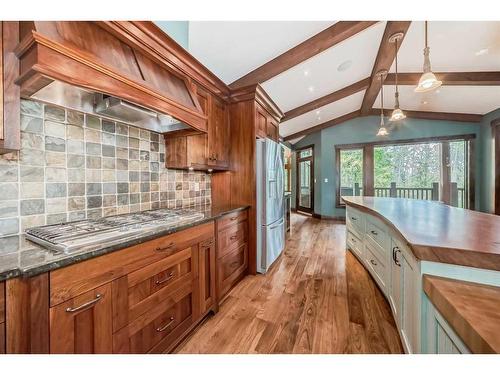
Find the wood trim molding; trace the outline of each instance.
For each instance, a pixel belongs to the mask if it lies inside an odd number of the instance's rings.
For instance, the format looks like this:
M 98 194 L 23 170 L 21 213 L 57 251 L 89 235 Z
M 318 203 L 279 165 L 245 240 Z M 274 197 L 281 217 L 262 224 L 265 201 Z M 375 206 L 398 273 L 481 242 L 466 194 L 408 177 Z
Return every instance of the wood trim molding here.
M 312 127 L 295 133 L 289 135 L 284 137 L 284 141 L 288 141 L 325 129 L 333 126 L 338 125 L 346 121 L 356 118 L 360 116 L 360 112 L 361 111 L 357 110 L 341 116 Z
M 300 63 L 345 40 L 373 25 L 379 21 L 340 21 L 287 51 L 261 66 L 235 81 L 228 86 L 232 89 L 235 89 L 258 83 L 262 83 Z
M 371 110 L 380 90 L 380 85 L 379 78 L 376 73 L 382 70 L 389 70 L 395 58 L 395 49 L 393 43 L 389 42 L 389 38 L 394 34 L 401 31 L 404 35 L 402 40 L 398 44 L 398 50 L 405 39 L 404 38 L 411 23 L 410 21 L 388 21 L 381 41 L 371 75 L 371 81 L 370 85 L 366 91 L 363 100 L 361 108 L 361 114 L 367 114 Z
M 346 149 L 358 148 L 362 148 L 366 146 L 393 145 L 399 145 L 420 143 L 435 142 L 449 141 L 458 140 L 471 140 L 476 139 L 476 134 L 462 134 L 464 135 L 444 136 L 425 137 L 419 138 L 413 138 L 397 140 L 383 140 L 379 141 L 358 143 L 350 144 L 339 144 L 335 145 L 335 148 Z
M 431 120 L 436 120 L 462 122 L 469 122 L 476 123 L 481 121 L 484 115 L 477 114 L 459 113 L 441 112 L 419 111 L 414 111 L 402 109 L 408 118 L 422 119 Z M 379 116 L 380 114 L 380 109 L 375 109 L 375 108 L 369 111 L 368 115 Z M 384 109 L 384 116 L 391 116 L 392 110 L 390 109 Z
M 293 151 L 297 152 L 296 153 L 296 199 L 295 206 L 297 210 L 303 212 L 314 215 L 314 211 L 315 207 L 314 203 L 315 187 L 314 179 L 315 173 L 315 157 L 314 144 L 310 144 Z M 299 164 L 303 161 L 310 161 L 310 208 L 300 206 L 299 202 L 300 200 L 300 177 Z M 312 155 L 303 158 L 299 157 L 301 151 L 302 151 L 308 149 L 312 149 Z
M 366 89 L 369 87 L 371 79 L 368 77 L 364 79 L 317 99 L 303 105 L 290 110 L 285 113 L 282 122 L 287 121 L 306 113 L 312 111 L 336 101 Z
M 280 108 L 278 106 L 265 91 L 260 84 L 254 84 L 231 91 L 229 99 L 230 103 L 236 103 L 245 101 L 254 100 L 267 110 L 268 113 L 272 115 L 275 120 L 279 122 L 284 115 Z
M 500 71 L 486 71 L 482 72 L 441 72 L 435 73 L 436 77 L 443 82 L 442 85 L 479 86 L 493 86 L 500 85 Z M 398 73 L 398 85 L 417 85 L 422 73 L 420 72 L 416 72 L 414 73 Z M 389 85 L 395 85 L 395 73 L 389 73 L 385 79 L 384 84 Z

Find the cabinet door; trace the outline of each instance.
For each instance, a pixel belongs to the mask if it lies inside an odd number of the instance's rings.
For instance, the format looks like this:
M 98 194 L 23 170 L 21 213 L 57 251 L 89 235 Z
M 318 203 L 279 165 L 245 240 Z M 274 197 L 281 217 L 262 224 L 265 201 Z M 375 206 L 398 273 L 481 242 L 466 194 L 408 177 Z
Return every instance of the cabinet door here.
M 111 284 L 108 283 L 55 306 L 50 309 L 50 353 L 75 354 L 112 353 L 112 307 Z
M 201 313 L 203 314 L 212 308 L 215 303 L 215 289 L 216 285 L 215 283 L 216 263 L 215 242 L 214 238 L 200 243 L 199 266 L 199 281 Z
M 256 136 L 259 138 L 265 138 L 267 135 L 267 126 L 268 116 L 267 112 L 258 105 L 256 105 Z
M 232 287 L 244 274 L 247 268 L 248 262 L 248 253 L 247 244 L 245 244 L 240 247 L 235 249 L 223 257 L 218 260 L 218 286 L 219 300 L 223 298 Z
M 403 276 L 402 287 L 403 285 L 402 302 L 402 311 L 401 330 L 404 343 L 409 353 L 414 353 L 417 348 L 416 344 L 417 334 L 417 330 L 419 315 L 417 309 L 417 300 L 419 296 L 416 291 L 416 286 L 415 265 L 410 257 L 403 251 L 398 259 L 401 265 Z
M 394 312 L 394 317 L 397 325 L 400 330 L 401 327 L 401 319 L 402 297 L 402 290 L 403 277 L 402 266 L 400 260 L 399 261 L 401 251 L 393 241 L 392 245 L 391 272 L 391 286 L 389 296 L 389 300 Z
M 225 103 L 217 98 L 213 97 L 212 100 L 211 113 L 211 124 L 209 124 L 209 142 L 209 156 L 213 154 L 213 159 L 208 161 L 221 168 L 228 167 L 229 151 L 229 128 Z
M 278 124 L 270 115 L 267 120 L 267 125 L 266 129 L 267 137 L 277 142 L 279 138 L 278 128 Z

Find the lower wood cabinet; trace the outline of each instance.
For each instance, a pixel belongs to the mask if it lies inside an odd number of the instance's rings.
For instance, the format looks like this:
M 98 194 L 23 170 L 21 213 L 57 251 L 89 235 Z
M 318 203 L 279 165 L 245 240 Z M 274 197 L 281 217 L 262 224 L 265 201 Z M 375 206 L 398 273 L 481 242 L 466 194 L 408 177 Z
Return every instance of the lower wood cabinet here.
M 248 266 L 248 211 L 244 210 L 228 214 L 217 220 L 217 293 L 219 300 L 225 297 L 232 287 L 246 275 Z
M 200 303 L 201 313 L 203 314 L 210 310 L 217 310 L 216 283 L 216 248 L 214 239 L 211 239 L 200 243 L 199 262 L 199 279 Z
M 93 353 L 102 354 L 113 352 L 112 340 L 113 336 L 112 326 L 113 318 L 111 284 L 107 283 L 62 303 L 54 307 L 50 308 L 50 352 L 58 354 L 89 354 Z

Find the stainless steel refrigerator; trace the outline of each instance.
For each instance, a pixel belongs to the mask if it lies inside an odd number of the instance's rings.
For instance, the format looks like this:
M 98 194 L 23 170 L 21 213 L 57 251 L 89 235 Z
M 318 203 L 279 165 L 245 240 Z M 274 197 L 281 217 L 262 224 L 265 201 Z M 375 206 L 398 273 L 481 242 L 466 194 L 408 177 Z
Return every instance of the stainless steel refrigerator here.
M 265 273 L 282 252 L 284 248 L 285 240 L 284 198 L 284 159 L 282 146 L 275 142 L 269 139 L 262 140 L 258 139 L 256 147 L 257 183 L 256 189 L 257 191 L 257 208 L 256 212 L 257 220 L 257 271 L 261 273 Z

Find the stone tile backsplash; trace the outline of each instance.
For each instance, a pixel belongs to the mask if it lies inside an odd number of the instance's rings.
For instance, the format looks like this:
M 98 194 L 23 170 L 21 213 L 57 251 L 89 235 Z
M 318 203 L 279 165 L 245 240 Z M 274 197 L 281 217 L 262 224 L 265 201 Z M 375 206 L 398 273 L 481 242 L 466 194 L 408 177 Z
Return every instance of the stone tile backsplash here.
M 20 233 L 29 227 L 112 215 L 166 207 L 172 208 L 211 203 L 211 179 L 208 173 L 167 170 L 164 165 L 165 145 L 160 134 L 136 128 L 125 124 L 31 100 L 21 100 L 21 151 L 0 156 L 0 237 Z

